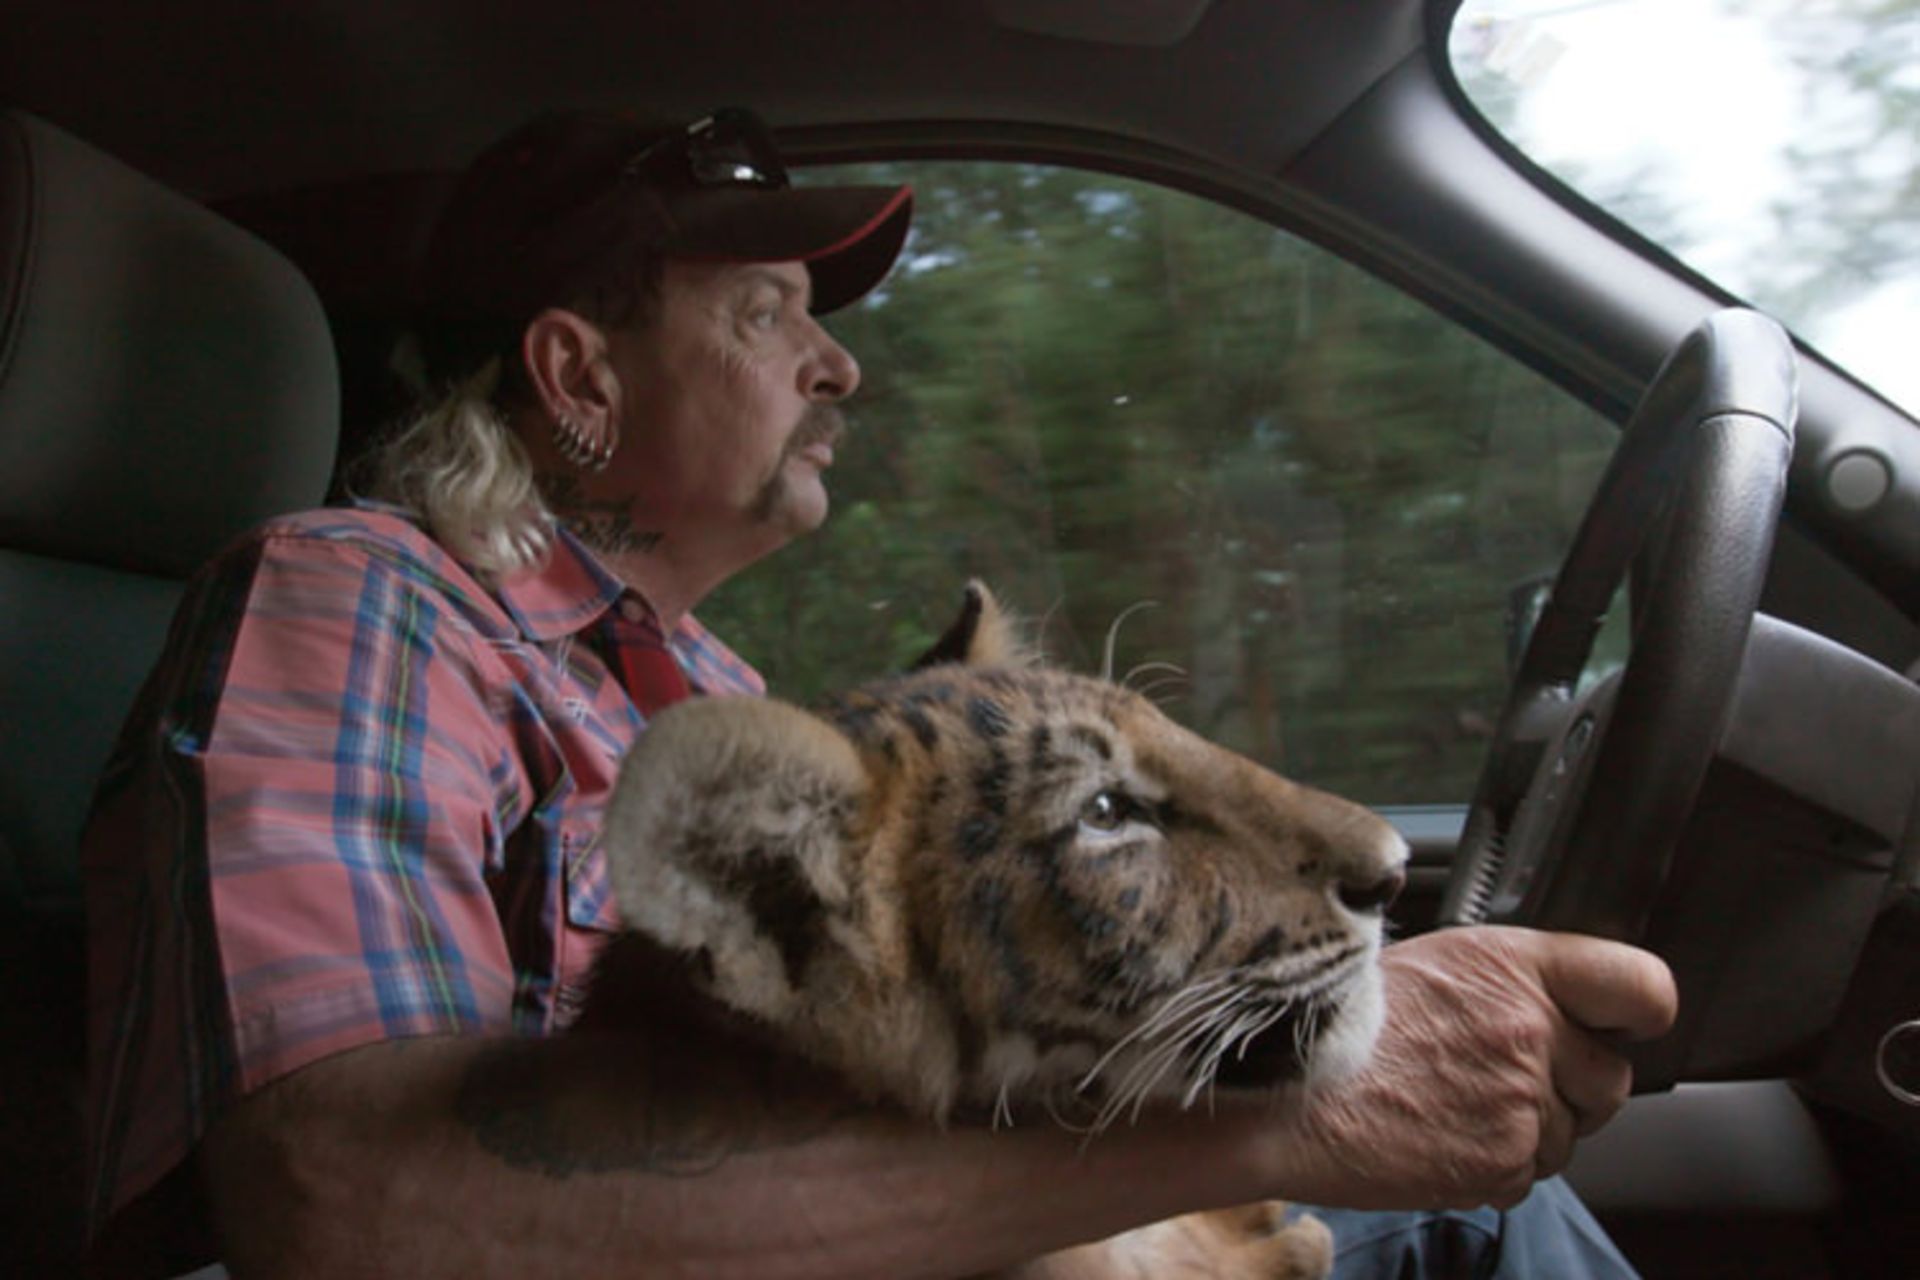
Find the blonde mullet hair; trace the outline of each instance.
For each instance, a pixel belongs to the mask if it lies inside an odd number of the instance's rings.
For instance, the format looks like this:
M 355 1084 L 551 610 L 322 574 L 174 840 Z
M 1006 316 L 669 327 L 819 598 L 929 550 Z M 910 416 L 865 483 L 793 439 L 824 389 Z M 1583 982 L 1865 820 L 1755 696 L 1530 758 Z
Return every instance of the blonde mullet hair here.
M 493 400 L 502 375 L 502 359 L 495 357 L 414 416 L 370 457 L 357 490 L 365 497 L 399 506 L 418 518 L 430 534 L 460 560 L 496 580 L 540 566 L 551 552 L 553 517 L 537 486 L 530 457 Z

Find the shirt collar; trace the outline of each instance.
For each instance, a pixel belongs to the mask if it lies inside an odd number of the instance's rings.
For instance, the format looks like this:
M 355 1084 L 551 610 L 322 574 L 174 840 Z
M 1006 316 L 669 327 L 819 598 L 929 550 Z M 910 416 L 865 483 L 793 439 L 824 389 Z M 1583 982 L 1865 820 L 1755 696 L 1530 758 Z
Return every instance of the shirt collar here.
M 641 627 L 664 639 L 681 663 L 694 688 L 704 693 L 763 694 L 766 686 L 759 674 L 690 614 L 684 615 L 670 634 L 665 632 L 651 603 L 629 587 L 563 526 L 555 526 L 553 550 L 539 569 L 500 582 L 493 593 L 513 625 L 526 637 L 537 642 L 553 641 L 584 630 L 623 601 L 633 601 L 639 610 L 625 610 L 620 625 Z
M 563 526 L 555 525 L 552 551 L 538 569 L 500 581 L 494 593 L 520 633 L 536 641 L 549 641 L 580 631 L 602 615 L 626 594 L 629 589 Z

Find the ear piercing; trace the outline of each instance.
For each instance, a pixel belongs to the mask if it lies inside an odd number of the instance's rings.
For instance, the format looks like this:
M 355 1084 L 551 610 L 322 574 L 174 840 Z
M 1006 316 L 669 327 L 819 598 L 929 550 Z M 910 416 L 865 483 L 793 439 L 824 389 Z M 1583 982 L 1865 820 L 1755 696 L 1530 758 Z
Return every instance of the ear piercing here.
M 609 422 L 604 434 L 591 433 L 568 414 L 560 413 L 554 416 L 552 435 L 554 446 L 567 461 L 578 467 L 595 472 L 604 471 L 611 461 L 619 445 L 618 427 Z

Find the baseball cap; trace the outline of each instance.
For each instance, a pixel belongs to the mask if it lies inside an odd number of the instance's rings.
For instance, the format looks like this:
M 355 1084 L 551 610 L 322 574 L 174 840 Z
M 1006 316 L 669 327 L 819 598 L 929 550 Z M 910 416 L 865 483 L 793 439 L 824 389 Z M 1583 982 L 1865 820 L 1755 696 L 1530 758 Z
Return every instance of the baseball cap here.
M 906 186 L 792 186 L 767 127 L 750 110 L 728 107 L 686 125 L 662 126 L 607 112 L 571 111 L 542 114 L 477 156 L 456 187 L 431 238 L 416 287 L 416 328 L 429 375 L 456 378 L 517 343 L 527 321 L 545 306 L 574 304 L 637 269 L 638 255 L 715 262 L 803 262 L 811 273 L 813 313 L 824 314 L 855 301 L 876 286 L 900 252 L 911 219 L 912 191 Z

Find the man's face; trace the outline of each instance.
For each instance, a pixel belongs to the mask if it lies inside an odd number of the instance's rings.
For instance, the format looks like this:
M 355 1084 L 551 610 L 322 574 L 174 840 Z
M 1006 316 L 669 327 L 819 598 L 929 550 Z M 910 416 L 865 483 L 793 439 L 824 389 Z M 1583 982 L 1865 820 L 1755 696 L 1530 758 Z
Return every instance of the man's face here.
M 831 464 L 841 425 L 837 403 L 858 386 L 857 362 L 809 314 L 810 279 L 802 264 L 666 264 L 655 321 L 642 329 L 609 332 L 608 360 L 620 383 L 622 444 L 604 480 L 633 495 L 632 528 L 680 543 L 697 537 L 715 545 L 761 555 L 822 523 L 829 503 L 821 472 Z

